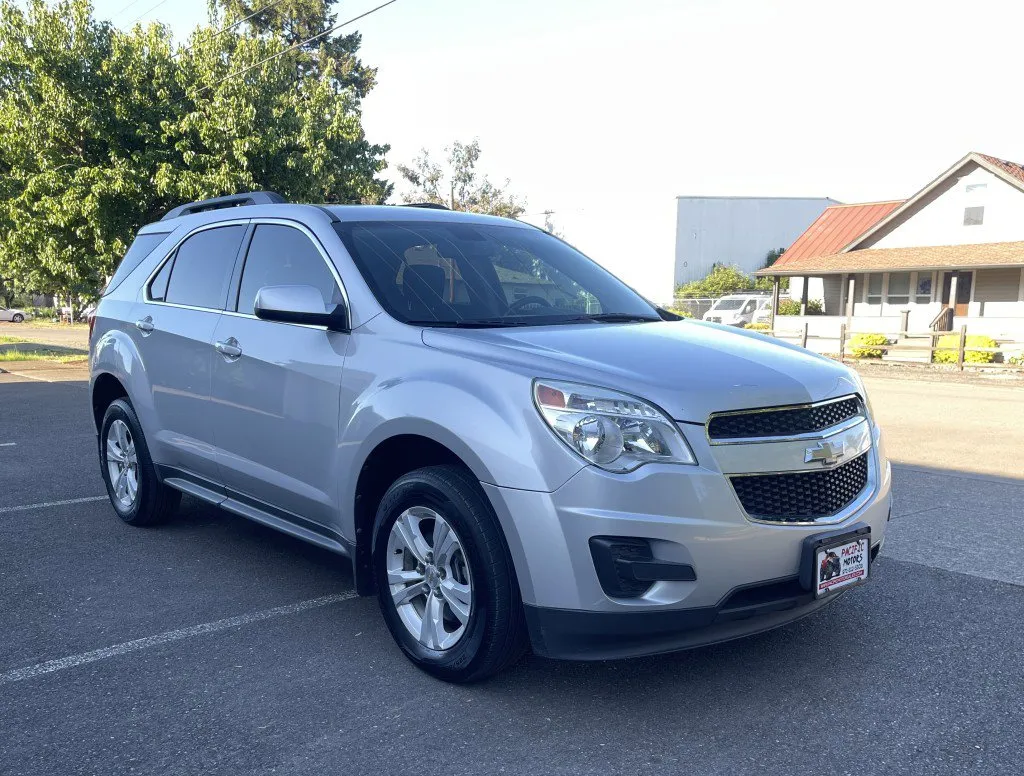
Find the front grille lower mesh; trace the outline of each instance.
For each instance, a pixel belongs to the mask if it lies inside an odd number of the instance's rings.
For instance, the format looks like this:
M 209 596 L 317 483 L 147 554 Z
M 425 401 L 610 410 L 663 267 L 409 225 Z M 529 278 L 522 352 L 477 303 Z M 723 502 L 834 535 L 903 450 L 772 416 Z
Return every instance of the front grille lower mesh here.
M 868 484 L 868 452 L 856 458 L 840 466 L 827 470 L 733 477 L 731 481 L 739 500 L 748 514 L 758 519 L 784 523 L 803 522 L 836 514 L 855 500 Z
M 860 411 L 859 400 L 854 396 L 842 400 L 811 407 L 783 408 L 772 410 L 713 416 L 708 424 L 708 435 L 711 440 L 790 436 L 815 432 L 829 428 L 857 415 Z

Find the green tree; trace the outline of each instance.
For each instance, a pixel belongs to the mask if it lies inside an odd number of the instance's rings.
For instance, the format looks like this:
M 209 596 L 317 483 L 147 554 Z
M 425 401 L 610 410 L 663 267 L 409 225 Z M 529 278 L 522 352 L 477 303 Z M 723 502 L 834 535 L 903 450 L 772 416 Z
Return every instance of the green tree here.
M 265 39 L 279 39 L 288 47 L 321 35 L 338 23 L 338 15 L 334 9 L 339 0 L 279 0 L 275 2 L 264 0 L 209 0 L 211 22 L 225 27 L 241 21 L 251 35 Z M 352 88 L 360 98 L 365 97 L 376 83 L 376 69 L 364 66 L 356 54 L 362 42 L 359 32 L 345 35 L 325 35 L 300 47 L 290 63 L 301 77 L 321 78 L 326 71 L 338 90 Z
M 766 255 L 764 266 L 766 268 L 773 266 L 780 257 L 784 254 L 786 249 L 781 247 L 779 248 L 770 250 Z
M 384 202 L 391 187 L 378 177 L 388 147 L 369 144 L 361 128 L 361 86 L 339 80 L 337 62 L 318 49 L 315 68 L 302 64 L 309 53 L 300 49 L 259 64 L 289 47 L 284 36 L 242 25 L 221 35 L 204 26 L 176 51 L 168 28 L 155 24 L 123 32 L 94 18 L 89 0 L 61 0 L 50 7 L 42 0 L 30 0 L 25 10 L 12 0 L 0 0 L 0 274 L 19 288 L 60 293 L 64 297 L 94 294 L 113 270 L 137 229 L 177 203 L 238 191 L 272 189 L 295 201 L 340 202 Z
M 732 265 L 715 264 L 710 273 L 701 280 L 679 285 L 676 289 L 676 296 L 685 297 L 709 297 L 716 296 L 753 289 L 755 285 L 754 279 L 742 271 L 739 267 Z
M 772 267 L 785 252 L 786 248 L 778 248 L 770 251 L 766 254 L 764 268 Z M 763 290 L 772 291 L 774 282 L 771 277 L 758 277 L 755 282 L 755 288 L 758 290 Z M 780 289 L 784 290 L 788 290 L 790 280 L 788 276 L 780 277 Z
M 510 183 L 507 179 L 502 186 L 497 186 L 476 169 L 481 153 L 479 140 L 475 139 L 466 145 L 456 141 L 444 150 L 447 155 L 446 167 L 433 161 L 428 151 L 424 148 L 411 165 L 399 164 L 397 168 L 401 176 L 413 189 L 402 194 L 405 202 L 428 202 L 445 205 L 451 209 L 516 218 L 525 212 L 526 202 L 507 192 Z

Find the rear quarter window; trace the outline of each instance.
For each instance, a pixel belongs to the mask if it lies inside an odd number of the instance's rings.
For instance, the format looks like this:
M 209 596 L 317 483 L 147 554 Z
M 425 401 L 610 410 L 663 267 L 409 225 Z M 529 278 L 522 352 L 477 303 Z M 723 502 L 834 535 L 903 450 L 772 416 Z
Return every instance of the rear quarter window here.
M 108 294 L 119 286 L 129 274 L 137 268 L 171 232 L 139 234 L 132 243 L 111 279 L 103 291 L 103 295 Z

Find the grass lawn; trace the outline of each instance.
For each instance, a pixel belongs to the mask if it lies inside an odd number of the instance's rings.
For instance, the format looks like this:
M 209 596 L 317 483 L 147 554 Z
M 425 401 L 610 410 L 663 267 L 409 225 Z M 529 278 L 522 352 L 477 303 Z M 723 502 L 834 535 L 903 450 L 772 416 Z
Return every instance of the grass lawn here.
M 85 363 L 88 358 L 88 354 L 71 351 L 67 349 L 56 349 L 43 347 L 29 350 L 20 350 L 14 349 L 0 350 L 0 363 L 23 361 L 49 361 L 62 364 Z
M 71 324 L 60 322 L 56 322 L 47 318 L 32 318 L 25 322 L 33 327 L 59 328 L 64 329 L 88 329 L 88 322 L 78 322 Z
M 16 337 L 4 336 L 0 336 L 0 344 L 18 344 L 26 342 L 24 339 Z

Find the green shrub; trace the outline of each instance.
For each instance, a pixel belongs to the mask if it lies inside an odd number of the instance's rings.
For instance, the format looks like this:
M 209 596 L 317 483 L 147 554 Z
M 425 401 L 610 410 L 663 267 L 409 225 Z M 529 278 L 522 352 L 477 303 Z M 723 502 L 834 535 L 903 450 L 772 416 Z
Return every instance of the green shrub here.
M 792 299 L 785 299 L 780 301 L 778 312 L 779 315 L 800 315 L 800 301 Z M 818 300 L 809 300 L 807 304 L 806 315 L 823 315 L 823 310 L 822 303 Z
M 763 331 L 772 329 L 770 323 L 756 322 L 754 323 L 748 324 L 745 328 L 752 330 L 759 331 Z
M 58 313 L 57 309 L 52 307 L 31 307 L 28 311 L 34 318 L 46 320 L 57 317 Z
M 888 339 L 885 335 L 878 333 L 855 333 L 851 339 L 851 353 L 854 358 L 881 358 L 884 352 L 883 348 L 877 346 L 884 346 L 888 345 Z
M 994 360 L 995 352 L 973 350 L 969 348 L 995 348 L 997 344 L 992 338 L 984 335 L 967 335 L 966 340 L 965 355 L 964 359 L 966 363 L 990 363 Z M 936 347 L 942 349 L 934 351 L 932 361 L 936 363 L 956 363 L 958 352 L 960 335 L 955 333 L 941 336 L 938 341 Z
M 664 309 L 672 313 L 684 318 L 692 318 L 693 316 L 691 313 L 683 309 L 678 308 L 674 307 L 665 307 Z

